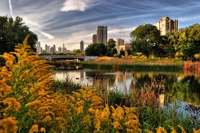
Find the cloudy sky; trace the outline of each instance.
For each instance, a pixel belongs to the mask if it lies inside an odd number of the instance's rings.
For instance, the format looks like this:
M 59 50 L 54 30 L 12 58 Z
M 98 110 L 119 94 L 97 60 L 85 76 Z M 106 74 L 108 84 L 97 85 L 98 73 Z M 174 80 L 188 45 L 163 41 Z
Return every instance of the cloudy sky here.
M 36 33 L 43 47 L 46 43 L 51 46 L 55 44 L 58 47 L 64 43 L 68 50 L 79 49 L 79 44 L 82 39 L 85 42 L 86 46 L 92 42 L 92 36 L 96 31 L 96 26 L 101 25 L 108 26 L 108 38 L 121 38 L 125 39 L 125 42 L 129 42 L 130 36 L 130 32 L 134 30 L 138 25 L 147 24 L 147 23 L 154 24 L 159 21 L 161 17 L 167 16 L 173 19 L 179 19 L 179 28 L 187 27 L 188 26 L 200 22 L 200 0 L 0 0 L 0 16 L 5 15 L 14 17 L 18 16 L 22 17 L 26 25 L 28 25 L 32 31 Z

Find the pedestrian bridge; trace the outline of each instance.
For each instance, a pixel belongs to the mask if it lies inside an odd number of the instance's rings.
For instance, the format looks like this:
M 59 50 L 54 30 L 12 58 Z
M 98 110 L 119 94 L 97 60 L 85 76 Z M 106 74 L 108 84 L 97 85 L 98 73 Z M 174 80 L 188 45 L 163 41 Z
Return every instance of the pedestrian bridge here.
M 39 55 L 39 56 L 48 60 L 55 61 L 71 60 L 77 59 L 83 61 L 93 60 L 94 59 L 98 57 L 99 56 L 82 56 L 68 55 Z

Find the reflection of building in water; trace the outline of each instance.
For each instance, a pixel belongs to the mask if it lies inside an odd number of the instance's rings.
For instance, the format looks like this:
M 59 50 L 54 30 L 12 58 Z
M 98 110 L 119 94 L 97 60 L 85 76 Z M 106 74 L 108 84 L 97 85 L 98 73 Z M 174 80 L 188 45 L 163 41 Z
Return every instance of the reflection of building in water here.
M 127 93 L 125 94 L 129 93 L 129 92 L 132 87 L 132 85 L 134 81 L 133 82 L 133 77 L 132 73 L 125 73 L 125 74 L 120 72 L 116 72 L 115 79 L 114 83 L 110 83 L 113 84 L 113 87 L 111 87 L 111 91 L 113 89 L 115 89 L 120 92 L 123 93 Z
M 84 76 L 84 70 L 80 70 L 80 78 L 82 78 L 83 80 Z
M 160 94 L 159 97 L 159 105 L 163 107 L 164 105 L 165 99 L 165 95 L 164 94 Z

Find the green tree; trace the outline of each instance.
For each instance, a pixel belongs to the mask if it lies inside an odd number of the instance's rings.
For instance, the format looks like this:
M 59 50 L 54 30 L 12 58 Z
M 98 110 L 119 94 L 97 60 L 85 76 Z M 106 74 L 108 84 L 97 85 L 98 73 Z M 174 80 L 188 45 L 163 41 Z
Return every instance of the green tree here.
M 181 53 L 182 55 L 182 59 L 186 60 L 190 59 L 192 60 L 194 59 L 194 55 L 200 52 L 200 25 L 198 24 L 196 24 L 182 29 L 178 32 L 172 32 L 169 36 L 169 41 L 171 45 L 173 45 L 174 48 L 176 53 Z
M 114 54 L 117 54 L 117 49 L 115 48 L 116 44 L 117 43 L 113 40 L 115 39 L 110 38 L 107 43 L 107 54 L 105 55 L 110 56 L 114 56 Z
M 23 43 L 24 38 L 29 34 L 30 36 L 28 40 L 28 44 L 30 44 L 31 48 L 35 51 L 34 45 L 35 45 L 38 39 L 36 34 L 35 34 L 31 31 L 28 29 L 30 28 L 25 25 L 24 24 L 22 18 L 18 17 L 15 18 L 15 21 L 13 18 L 9 18 L 6 16 L 0 16 L 0 54 L 7 52 L 14 51 L 15 46 L 19 43 Z
M 81 54 L 81 53 L 80 49 L 74 49 L 72 52 L 73 55 L 77 55 Z
M 131 32 L 130 37 L 131 35 L 132 47 L 133 53 L 140 52 L 141 52 L 148 57 L 150 54 L 151 52 L 153 55 L 154 51 L 153 52 L 154 48 L 154 47 L 158 47 L 160 44 L 161 39 L 160 35 L 160 31 L 154 26 L 150 24 L 144 24 L 146 25 L 141 25 L 137 27 L 134 31 Z
M 92 44 L 88 45 L 88 46 L 85 51 L 86 55 L 89 56 L 102 56 L 106 55 L 107 51 L 107 47 L 103 44 Z

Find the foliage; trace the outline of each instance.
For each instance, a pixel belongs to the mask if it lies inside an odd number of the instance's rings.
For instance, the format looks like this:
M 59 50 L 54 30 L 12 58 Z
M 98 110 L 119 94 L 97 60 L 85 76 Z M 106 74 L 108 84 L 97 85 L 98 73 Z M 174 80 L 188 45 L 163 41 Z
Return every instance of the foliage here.
M 131 39 L 132 43 L 132 47 L 133 53 L 137 52 L 141 52 L 148 57 L 151 52 L 152 52 L 154 47 L 156 46 L 158 47 L 160 43 L 161 39 L 160 35 L 160 31 L 154 26 L 150 24 L 144 24 L 146 25 L 141 25 L 137 27 L 134 31 L 132 31 L 130 35 L 132 40 Z M 155 53 L 157 53 L 156 51 Z
M 141 25 L 137 27 L 134 31 L 131 32 L 131 37 L 132 41 L 137 40 L 141 40 L 145 41 L 144 40 L 149 42 L 150 43 L 154 43 L 158 44 L 160 41 L 160 31 L 154 26 L 150 24 L 144 24 L 146 25 Z
M 179 52 L 183 54 L 182 59 L 187 60 L 194 60 L 194 55 L 198 53 L 199 53 L 200 49 L 200 25 L 198 24 L 196 24 L 182 29 L 178 32 L 172 32 L 169 36 L 169 41 L 171 45 L 173 45 L 174 48 L 176 52 Z
M 29 29 L 26 25 L 24 25 L 22 18 L 18 17 L 15 18 L 15 21 L 13 18 L 9 18 L 6 16 L 0 16 L 0 54 L 4 54 L 2 53 L 7 52 L 14 51 L 15 45 L 16 47 L 18 43 L 22 43 L 27 34 L 31 35 L 30 36 L 28 40 L 28 43 L 33 50 L 35 50 L 34 46 L 36 43 L 37 39 L 37 35 L 35 34 L 31 31 Z
M 75 49 L 72 51 L 72 55 L 77 55 L 81 54 L 81 53 L 80 49 Z
M 109 49 L 111 49 L 115 47 L 116 45 L 116 41 L 113 40 L 115 39 L 110 38 L 107 43 L 108 50 Z
M 73 91 L 75 91 L 81 88 L 81 85 L 79 84 L 74 83 L 68 76 L 64 79 L 66 80 L 56 80 L 52 83 L 51 88 L 53 90 L 56 92 L 60 92 L 59 91 L 63 93 L 63 94 L 70 93 Z
M 102 56 L 106 55 L 107 49 L 107 47 L 103 44 L 91 44 L 86 48 L 85 52 L 87 56 Z

